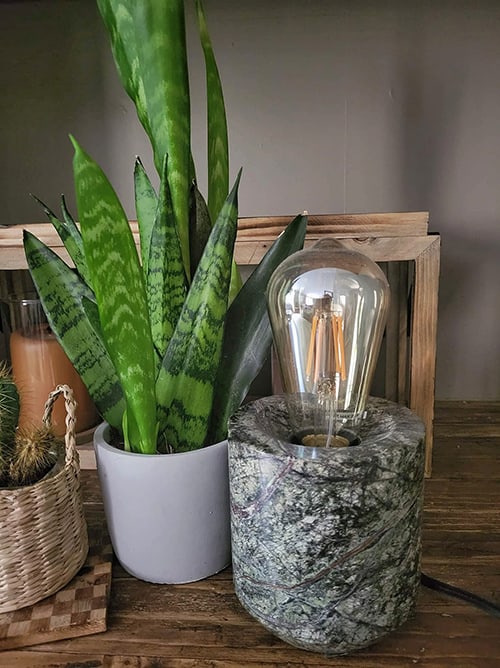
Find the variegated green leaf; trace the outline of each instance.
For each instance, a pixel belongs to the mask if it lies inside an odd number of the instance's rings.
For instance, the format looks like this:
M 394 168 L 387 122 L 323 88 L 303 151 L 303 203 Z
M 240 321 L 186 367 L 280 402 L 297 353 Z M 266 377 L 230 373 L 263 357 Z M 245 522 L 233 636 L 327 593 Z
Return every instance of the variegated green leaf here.
M 141 76 L 139 61 L 137 52 L 134 19 L 134 8 L 137 0 L 97 0 L 97 4 L 110 38 L 111 46 L 118 73 L 124 88 L 135 104 L 138 116 L 147 133 L 151 136 L 151 132 L 147 112 L 147 108 Z
M 140 240 L 141 256 L 144 275 L 147 275 L 152 232 L 158 206 L 158 197 L 142 164 L 139 158 L 137 157 L 134 170 L 134 184 L 135 204 Z
M 227 124 L 223 91 L 202 5 L 200 0 L 196 0 L 196 9 L 200 39 L 204 55 L 206 72 L 207 110 L 208 205 L 212 222 L 216 220 L 227 196 L 229 188 L 229 154 Z
M 64 197 L 64 193 L 61 197 L 61 210 L 63 214 L 63 219 L 68 226 L 74 226 L 79 234 L 81 241 L 81 236 L 75 222 L 74 218 L 68 209 L 65 196 Z
M 100 322 L 99 311 L 95 298 L 91 299 L 84 295 L 81 301 L 86 316 L 95 333 L 100 339 L 105 348 L 105 343 Z
M 207 205 L 203 196 L 198 189 L 195 181 L 193 181 L 190 196 L 190 245 L 191 273 L 193 276 L 197 266 L 202 255 L 211 230 L 211 220 Z M 230 291 L 229 292 L 229 304 L 231 304 L 241 288 L 242 284 L 241 276 L 238 267 L 233 259 L 232 265 Z
M 228 301 L 228 305 L 231 305 L 234 300 L 237 296 L 242 286 L 242 281 L 240 272 L 238 267 L 234 259 L 232 265 L 231 281 Z
M 189 276 L 189 195 L 191 164 L 190 107 L 184 7 L 184 0 L 169 0 L 169 2 L 136 2 L 134 8 L 135 38 L 145 102 L 156 167 L 160 175 L 164 158 L 168 154 L 169 167 L 168 176 L 174 212 L 176 217 L 186 275 Z
M 208 208 L 211 220 L 215 221 L 227 196 L 229 185 L 229 153 L 227 123 L 223 90 L 202 4 L 200 0 L 196 0 L 196 10 L 200 40 L 204 54 L 206 74 L 207 108 L 207 148 L 208 170 Z M 242 287 L 242 281 L 237 265 L 233 261 L 229 301 L 230 305 Z
M 40 204 L 58 234 L 82 279 L 89 285 L 89 277 L 85 258 L 83 250 L 83 244 L 80 233 L 73 220 L 66 208 L 64 198 L 62 200 L 63 222 L 39 199 L 35 196 L 32 197 Z
M 146 273 L 147 291 L 153 341 L 160 360 L 164 357 L 168 345 L 180 315 L 187 291 L 186 279 L 183 265 L 180 245 L 176 227 L 167 175 L 168 160 L 165 159 L 160 188 L 160 195 L 150 239 Z
M 155 362 L 143 275 L 132 234 L 124 211 L 111 185 L 99 166 L 81 148 L 73 138 L 75 152 L 73 164 L 78 209 L 85 253 L 98 307 L 103 336 L 126 398 L 126 422 L 129 439 L 126 446 L 139 452 L 156 452 L 157 427 L 154 384 Z
M 191 186 L 190 195 L 190 221 L 189 228 L 191 275 L 195 275 L 194 274 L 201 258 L 212 228 L 211 219 L 206 202 L 199 190 L 195 181 L 193 181 Z
M 125 406 L 122 390 L 112 362 L 99 336 L 95 331 L 86 314 L 82 301 L 86 299 L 94 301 L 93 294 L 77 274 L 66 265 L 61 258 L 29 232 L 24 231 L 24 247 L 29 270 L 51 327 L 86 386 L 100 413 L 113 427 L 120 428 Z
M 177 326 L 171 340 L 159 374 L 156 388 L 160 420 L 160 430 L 165 433 L 168 442 L 176 450 L 187 450 L 200 447 L 205 440 L 214 392 L 214 385 L 220 358 L 229 287 L 232 256 L 237 226 L 237 193 L 240 175 L 236 182 L 213 228 L 189 291 Z

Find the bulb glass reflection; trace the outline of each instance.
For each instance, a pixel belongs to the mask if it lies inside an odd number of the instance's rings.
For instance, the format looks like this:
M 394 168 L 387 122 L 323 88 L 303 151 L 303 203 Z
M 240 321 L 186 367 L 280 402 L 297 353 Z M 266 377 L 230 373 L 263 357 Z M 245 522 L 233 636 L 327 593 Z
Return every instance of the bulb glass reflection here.
M 345 446 L 356 442 L 377 360 L 386 319 L 389 301 L 389 287 L 383 271 L 368 257 L 345 248 L 337 240 L 325 239 L 310 248 L 293 254 L 277 268 L 270 280 L 267 293 L 269 314 L 283 382 L 295 442 L 306 446 L 319 447 Z

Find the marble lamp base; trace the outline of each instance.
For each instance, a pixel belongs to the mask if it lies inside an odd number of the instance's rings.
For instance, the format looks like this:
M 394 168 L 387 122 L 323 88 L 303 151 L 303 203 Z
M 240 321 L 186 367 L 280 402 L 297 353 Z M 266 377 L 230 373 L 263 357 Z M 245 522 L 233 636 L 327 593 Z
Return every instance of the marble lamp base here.
M 406 408 L 382 399 L 371 399 L 360 435 L 361 443 L 348 447 L 311 450 L 291 443 L 287 408 L 283 396 L 272 396 L 245 405 L 231 419 L 229 427 L 229 463 L 234 584 L 237 596 L 249 613 L 275 635 L 295 646 L 328 654 L 345 654 L 371 644 L 402 624 L 413 613 L 420 582 L 421 517 L 424 465 L 424 426 L 420 419 Z

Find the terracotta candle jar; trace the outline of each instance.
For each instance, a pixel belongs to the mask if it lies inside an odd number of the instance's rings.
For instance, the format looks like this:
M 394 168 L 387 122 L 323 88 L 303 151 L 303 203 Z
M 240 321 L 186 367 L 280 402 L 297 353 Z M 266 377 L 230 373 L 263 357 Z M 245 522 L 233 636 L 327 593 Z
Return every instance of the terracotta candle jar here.
M 77 405 L 77 430 L 81 432 L 95 425 L 97 421 L 97 412 L 85 386 L 47 323 L 39 299 L 10 299 L 12 333 L 10 337 L 10 351 L 12 370 L 20 395 L 20 407 L 19 426 L 23 427 L 41 423 L 45 403 L 50 392 L 59 384 L 67 384 L 72 388 Z M 52 420 L 57 435 L 65 434 L 65 408 L 63 402 L 58 403 L 53 407 Z

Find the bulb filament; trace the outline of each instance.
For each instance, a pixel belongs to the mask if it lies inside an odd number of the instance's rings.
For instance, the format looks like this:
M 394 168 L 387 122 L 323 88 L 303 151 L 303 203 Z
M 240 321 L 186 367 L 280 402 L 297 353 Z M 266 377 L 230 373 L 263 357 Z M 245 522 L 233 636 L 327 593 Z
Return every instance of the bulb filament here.
M 314 385 L 317 385 L 320 379 L 329 376 L 329 371 L 334 369 L 334 373 L 338 375 L 341 380 L 347 380 L 344 339 L 343 318 L 341 314 L 330 309 L 324 310 L 316 309 L 313 317 L 307 357 L 306 370 L 307 380 L 313 380 Z

